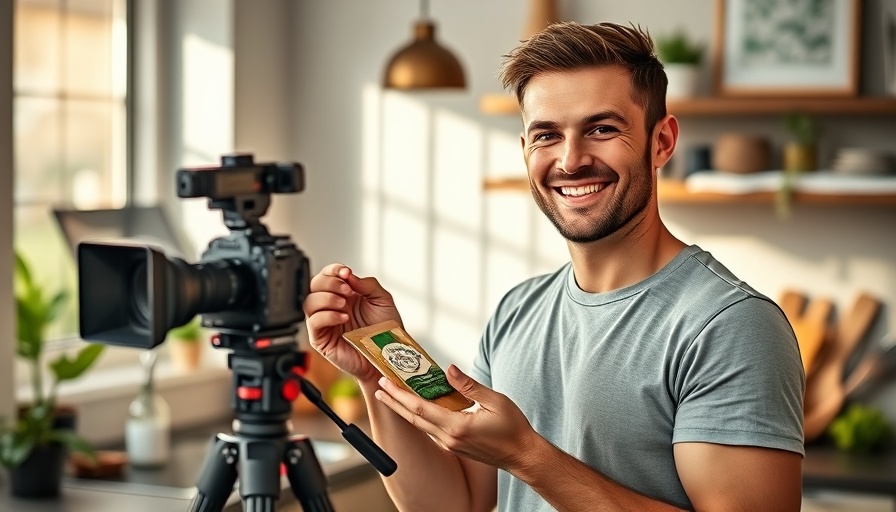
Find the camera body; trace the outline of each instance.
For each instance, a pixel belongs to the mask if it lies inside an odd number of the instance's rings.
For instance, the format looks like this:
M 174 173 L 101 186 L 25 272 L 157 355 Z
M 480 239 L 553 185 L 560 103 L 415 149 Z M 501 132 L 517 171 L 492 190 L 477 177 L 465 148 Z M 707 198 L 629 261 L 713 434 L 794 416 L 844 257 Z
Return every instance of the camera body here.
M 200 268 L 230 267 L 246 285 L 247 292 L 241 292 L 241 296 L 235 296 L 225 309 L 203 312 L 202 325 L 222 331 L 231 330 L 257 332 L 283 327 L 303 320 L 302 303 L 309 285 L 309 261 L 286 237 L 259 236 L 254 233 L 238 233 L 212 240 L 200 259 Z
M 300 193 L 304 188 L 304 170 L 300 164 L 256 164 L 251 154 L 223 155 L 221 167 L 179 169 L 176 177 L 178 197 L 208 197 L 210 209 L 220 209 L 230 234 L 211 241 L 197 264 L 190 264 L 179 258 L 167 258 L 161 250 L 150 246 L 85 242 L 78 245 L 79 276 L 80 328 L 82 338 L 117 345 L 151 348 L 164 342 L 167 332 L 201 314 L 203 325 L 221 332 L 253 339 L 271 332 L 295 332 L 297 323 L 303 320 L 302 302 L 307 295 L 310 281 L 310 265 L 306 256 L 288 237 L 271 235 L 260 219 L 269 209 L 271 193 Z

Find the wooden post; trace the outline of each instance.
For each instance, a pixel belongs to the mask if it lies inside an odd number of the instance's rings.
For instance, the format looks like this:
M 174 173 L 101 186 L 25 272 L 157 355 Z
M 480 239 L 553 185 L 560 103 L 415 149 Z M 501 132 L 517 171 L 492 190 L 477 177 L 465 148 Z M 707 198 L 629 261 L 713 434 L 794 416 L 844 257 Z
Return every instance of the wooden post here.
M 530 0 L 526 21 L 521 36 L 522 40 L 527 40 L 545 28 L 552 23 L 559 20 L 557 4 L 557 0 Z

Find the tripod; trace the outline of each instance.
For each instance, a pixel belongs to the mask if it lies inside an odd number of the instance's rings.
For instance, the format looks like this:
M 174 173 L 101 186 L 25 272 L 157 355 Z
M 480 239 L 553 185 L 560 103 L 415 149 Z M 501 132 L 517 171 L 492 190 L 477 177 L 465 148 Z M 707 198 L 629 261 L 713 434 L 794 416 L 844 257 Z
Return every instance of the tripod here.
M 297 350 L 295 327 L 263 333 L 221 332 L 212 337 L 212 346 L 233 350 L 228 356 L 228 365 L 232 372 L 232 405 L 236 418 L 233 423 L 233 434 L 220 433 L 216 435 L 206 456 L 197 483 L 197 492 L 190 505 L 189 512 L 221 512 L 238 478 L 244 512 L 274 512 L 280 494 L 281 468 L 282 463 L 292 491 L 305 512 L 333 512 L 333 508 L 326 490 L 327 481 L 309 439 L 302 435 L 291 435 L 288 421 L 291 411 L 291 403 L 302 393 L 340 427 L 343 437 L 367 459 L 381 473 L 389 477 L 396 469 L 396 463 L 356 426 L 345 424 L 323 401 L 319 391 L 302 376 L 307 366 L 305 354 Z

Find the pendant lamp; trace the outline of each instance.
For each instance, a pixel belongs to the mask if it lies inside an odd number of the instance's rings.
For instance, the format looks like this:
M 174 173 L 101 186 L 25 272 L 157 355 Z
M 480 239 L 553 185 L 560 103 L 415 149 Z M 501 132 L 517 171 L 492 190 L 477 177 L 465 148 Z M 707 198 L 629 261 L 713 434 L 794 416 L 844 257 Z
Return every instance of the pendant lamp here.
M 389 60 L 384 75 L 384 88 L 411 90 L 415 89 L 466 88 L 464 70 L 457 58 L 448 50 L 435 41 L 435 25 L 428 17 L 428 0 L 421 0 L 421 17 L 413 26 L 413 41 L 398 50 Z

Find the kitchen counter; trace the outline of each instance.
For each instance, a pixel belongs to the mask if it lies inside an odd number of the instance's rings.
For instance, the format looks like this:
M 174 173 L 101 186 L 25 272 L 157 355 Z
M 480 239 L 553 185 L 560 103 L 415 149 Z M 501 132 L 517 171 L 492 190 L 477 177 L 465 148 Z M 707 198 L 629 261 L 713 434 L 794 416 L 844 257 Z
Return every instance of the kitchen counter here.
M 807 446 L 803 467 L 803 486 L 805 490 L 831 490 L 860 493 L 876 494 L 896 498 L 896 451 L 891 450 L 882 453 L 863 455 L 848 454 L 826 445 Z
M 219 432 L 231 433 L 229 421 L 176 433 L 172 439 L 172 457 L 169 463 L 159 469 L 139 469 L 127 467 L 121 477 L 105 479 L 86 479 L 69 476 L 64 479 L 62 494 L 57 498 L 37 500 L 12 498 L 4 483 L 0 496 L 0 511 L 32 512 L 145 512 L 186 511 L 195 493 L 195 482 L 201 471 L 206 452 L 214 435 Z M 331 495 L 372 480 L 379 481 L 378 473 L 355 449 L 342 439 L 339 428 L 322 414 L 292 416 L 293 432 L 309 437 L 328 481 L 328 490 Z M 287 480 L 284 476 L 281 480 L 281 504 L 296 502 Z M 234 491 L 222 512 L 242 511 L 239 495 Z M 360 421 L 357 425 L 369 433 L 366 422 Z
M 210 441 L 216 432 L 230 432 L 229 424 L 224 423 L 179 433 L 173 437 L 172 462 L 157 470 L 129 469 L 122 479 L 101 480 L 66 478 L 61 498 L 42 500 L 13 499 L 4 485 L 0 486 L 0 512 L 11 512 L 151 512 L 186 511 L 195 491 L 193 484 L 198 476 Z M 896 498 L 896 451 L 862 456 L 845 454 L 829 446 L 808 446 L 803 464 L 804 491 L 838 491 L 876 494 Z M 338 507 L 335 496 L 346 490 L 374 485 L 380 498 L 385 496 L 375 469 L 367 461 L 342 439 L 338 427 L 322 414 L 293 416 L 293 432 L 306 435 L 311 439 L 329 484 L 328 490 L 337 510 L 395 510 L 388 504 L 379 509 L 368 501 L 362 508 Z M 285 477 L 281 482 L 281 506 L 296 502 Z M 222 512 L 241 512 L 239 496 L 234 493 Z M 364 420 L 357 424 L 368 433 L 369 427 Z

